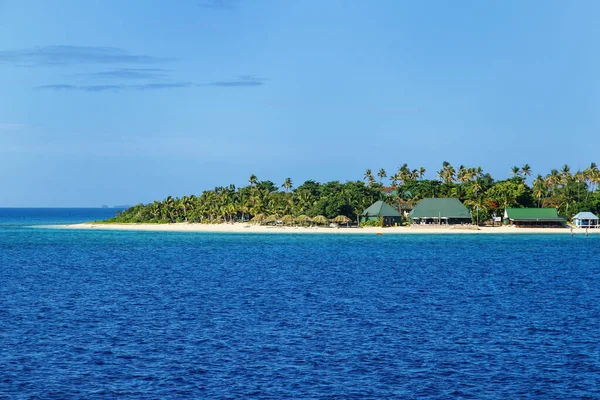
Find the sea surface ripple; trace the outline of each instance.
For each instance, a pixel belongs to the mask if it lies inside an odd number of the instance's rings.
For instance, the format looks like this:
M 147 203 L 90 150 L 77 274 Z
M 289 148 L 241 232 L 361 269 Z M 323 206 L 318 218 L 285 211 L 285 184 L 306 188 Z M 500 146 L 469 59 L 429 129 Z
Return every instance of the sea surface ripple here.
M 156 399 L 311 398 L 320 399 L 391 398 L 540 398 L 545 399 L 600 398 L 600 237 L 485 235 L 373 235 L 213 234 L 34 229 L 12 223 L 0 227 L 0 399 Z

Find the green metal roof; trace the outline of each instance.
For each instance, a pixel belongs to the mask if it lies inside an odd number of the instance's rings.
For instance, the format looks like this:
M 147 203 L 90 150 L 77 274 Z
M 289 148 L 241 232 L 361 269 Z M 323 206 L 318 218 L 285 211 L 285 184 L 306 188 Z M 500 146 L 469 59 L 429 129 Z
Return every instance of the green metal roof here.
M 505 218 L 508 218 L 509 220 L 526 221 L 563 221 L 563 218 L 559 217 L 555 208 L 507 208 L 505 214 Z
M 471 217 L 469 210 L 456 198 L 428 198 L 424 199 L 416 205 L 409 215 L 412 218 L 436 218 L 440 217 L 445 218 L 466 218 L 470 219 Z
M 393 207 L 382 201 L 377 201 L 365 210 L 364 210 L 362 214 L 363 216 L 380 217 L 399 217 L 403 215 L 395 209 Z

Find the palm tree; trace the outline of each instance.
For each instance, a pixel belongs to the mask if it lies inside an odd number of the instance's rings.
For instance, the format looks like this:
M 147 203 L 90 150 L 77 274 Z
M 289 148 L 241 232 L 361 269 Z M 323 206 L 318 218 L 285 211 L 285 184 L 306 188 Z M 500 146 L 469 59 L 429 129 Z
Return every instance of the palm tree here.
M 483 187 L 481 179 L 478 178 L 474 180 L 472 185 L 471 188 L 474 195 L 477 196 L 483 189 Z
M 424 175 L 425 177 L 426 169 L 424 167 L 420 167 L 418 173 L 419 175 L 419 179 L 423 179 Z
M 457 179 L 460 183 L 464 183 L 469 180 L 468 175 L 468 170 L 462 165 L 460 165 L 458 171 L 457 175 Z
M 465 201 L 465 204 L 471 206 L 472 212 L 473 210 L 476 212 L 477 220 L 477 225 L 479 225 L 479 212 L 482 211 L 485 213 L 487 213 L 489 206 L 488 201 L 484 200 L 483 196 L 479 196 L 474 199 Z
M 399 179 L 404 185 L 412 180 L 412 172 L 408 166 L 405 162 L 398 170 Z
M 511 175 L 514 177 L 519 177 L 521 172 L 520 168 L 516 166 L 513 166 L 511 170 Z
M 398 182 L 400 179 L 400 178 L 398 173 L 394 173 L 390 178 L 391 186 L 395 189 L 393 190 L 397 190 Z
M 574 181 L 577 182 L 577 199 L 580 200 L 580 189 L 583 183 L 585 182 L 586 178 L 585 174 L 582 171 L 578 170 L 573 177 Z
M 555 191 L 556 185 L 557 187 L 560 182 L 560 176 L 558 170 L 554 169 L 552 169 L 549 175 L 548 174 L 545 179 L 546 181 L 546 185 L 551 189 L 553 196 Z
M 600 184 L 600 170 L 596 165 L 594 162 L 590 167 L 590 182 L 592 186 L 591 191 L 594 192 L 599 184 Z
M 157 201 L 155 201 L 149 205 L 150 211 L 150 213 L 153 219 L 159 219 L 160 217 L 160 213 L 161 203 Z
M 572 176 L 571 173 L 570 168 L 566 163 L 562 168 L 560 172 L 560 183 L 564 190 L 565 212 L 567 215 L 569 207 L 569 204 L 571 200 L 569 188 L 569 184 L 572 180 Z
M 371 169 L 367 169 L 365 172 L 364 179 L 367 180 L 369 186 L 372 186 L 374 182 L 374 178 Z
M 173 197 L 169 196 L 163 201 L 163 208 L 170 222 L 175 222 L 176 211 L 175 210 L 175 200 Z
M 382 183 L 382 179 L 386 177 L 387 177 L 387 173 L 386 173 L 385 169 L 381 168 L 377 174 L 377 175 L 380 179 L 380 184 Z
M 255 174 L 251 174 L 248 181 L 251 187 L 252 187 L 258 182 L 257 177 Z
M 282 186 L 284 189 L 285 187 L 286 192 L 290 192 L 289 191 L 293 186 L 291 178 L 287 177 L 289 178 L 286 178 Z
M 560 172 L 561 177 L 565 180 L 569 179 L 571 176 L 570 168 L 569 165 L 565 164 L 562 168 Z
M 455 174 L 456 172 L 454 168 L 449 162 L 445 161 L 443 163 L 442 169 L 438 172 L 437 176 L 444 182 L 448 184 L 453 182 L 455 178 Z
M 474 168 L 474 171 L 475 177 L 482 177 L 483 175 L 483 170 L 481 166 L 477 166 L 479 167 Z
M 186 223 L 188 220 L 188 210 L 189 210 L 193 207 L 191 199 L 189 196 L 183 196 L 180 201 L 180 205 L 182 212 L 183 218 L 184 216 Z
M 366 170 L 365 177 L 368 181 L 368 186 L 359 181 L 342 183 L 336 182 L 323 183 L 308 181 L 297 188 L 293 187 L 291 178 L 286 178 L 280 190 L 270 181 L 259 182 L 256 175 L 252 174 L 246 187 L 237 188 L 232 185 L 215 187 L 196 196 L 168 197 L 161 201 L 133 206 L 114 218 L 115 222 L 193 222 L 208 223 L 233 222 L 239 218 L 243 221 L 252 216 L 255 223 L 263 222 L 266 215 L 273 215 L 269 220 L 280 221 L 282 215 L 287 224 L 293 220 L 301 224 L 310 220 L 306 215 L 324 214 L 328 216 L 350 216 L 358 222 L 364 209 L 375 200 L 387 197 L 380 189 L 382 183 L 375 183 L 371 170 Z M 533 200 L 538 207 L 551 206 L 558 207 L 568 218 L 575 208 L 594 207 L 598 189 L 600 182 L 600 170 L 594 162 L 586 169 L 572 174 L 570 167 L 566 165 L 559 169 L 552 169 L 547 176 L 537 175 L 529 189 L 524 182 L 531 174 L 531 168 L 527 163 L 521 167 L 513 167 L 513 175 L 517 179 L 495 182 L 489 174 L 483 174 L 481 167 L 472 168 L 462 165 L 456 169 L 446 160 L 438 173 L 439 180 L 419 180 L 424 177 L 425 169 L 412 169 L 405 163 L 390 178 L 382 168 L 377 175 L 379 182 L 389 178 L 397 194 L 390 196 L 396 203 L 409 205 L 425 197 L 446 196 L 456 196 L 472 206 L 486 198 L 489 204 L 489 211 L 508 206 L 524 207 Z M 321 215 L 314 223 L 327 223 L 327 219 Z
M 584 170 L 584 174 L 587 182 L 588 182 L 588 191 L 586 194 L 586 201 L 588 198 L 589 194 L 595 192 L 595 185 L 600 182 L 600 175 L 598 167 L 593 161 L 588 168 Z
M 537 175 L 533 183 L 532 191 L 534 196 L 538 201 L 538 208 L 541 207 L 541 200 L 544 195 L 545 195 L 546 191 L 546 183 L 544 179 L 541 175 Z

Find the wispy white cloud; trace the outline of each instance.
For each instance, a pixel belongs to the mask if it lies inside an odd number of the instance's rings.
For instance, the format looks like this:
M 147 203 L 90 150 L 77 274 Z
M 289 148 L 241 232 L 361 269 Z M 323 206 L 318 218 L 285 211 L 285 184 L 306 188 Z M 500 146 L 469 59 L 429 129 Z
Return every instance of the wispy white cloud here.
M 265 79 L 249 75 L 244 75 L 230 80 L 216 81 L 205 83 L 181 82 L 171 82 L 157 81 L 140 84 L 117 83 L 97 84 L 77 84 L 65 83 L 49 84 L 35 87 L 42 90 L 65 91 L 100 92 L 142 91 L 153 90 L 176 89 L 195 87 L 210 87 L 233 88 L 256 87 L 265 85 Z
M 64 65 L 89 64 L 153 64 L 168 61 L 172 61 L 174 59 L 140 54 L 133 54 L 123 49 L 110 47 L 83 46 L 57 45 L 9 50 L 0 50 L 0 64 L 6 64 L 18 66 L 41 66 Z
M 86 80 L 108 80 L 112 79 L 125 80 L 152 80 L 165 79 L 169 78 L 169 70 L 158 68 L 120 68 L 116 69 L 96 72 L 72 74 L 73 77 Z
M 95 92 L 118 92 L 128 90 L 136 90 L 140 91 L 147 90 L 153 90 L 170 89 L 191 87 L 193 85 L 188 82 L 176 82 L 172 83 L 150 83 L 134 85 L 118 84 L 92 85 L 55 84 L 53 84 L 38 86 L 36 89 L 60 91 L 72 91 Z
M 219 81 L 211 82 L 206 84 L 202 84 L 199 86 L 231 87 L 248 87 L 261 86 L 265 84 L 265 79 L 256 77 L 251 75 L 243 75 L 231 80 Z

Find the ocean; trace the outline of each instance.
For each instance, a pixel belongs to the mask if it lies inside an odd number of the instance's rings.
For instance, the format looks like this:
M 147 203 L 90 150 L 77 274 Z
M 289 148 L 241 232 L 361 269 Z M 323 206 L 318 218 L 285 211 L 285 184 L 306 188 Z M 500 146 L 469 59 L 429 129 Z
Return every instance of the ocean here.
M 107 218 L 115 214 L 113 209 L 0 209 L 0 399 L 222 399 L 245 398 L 276 399 L 468 398 L 487 399 L 539 398 L 543 399 L 600 398 L 600 237 L 596 235 L 384 235 L 239 234 L 68 230 L 33 227 Z

